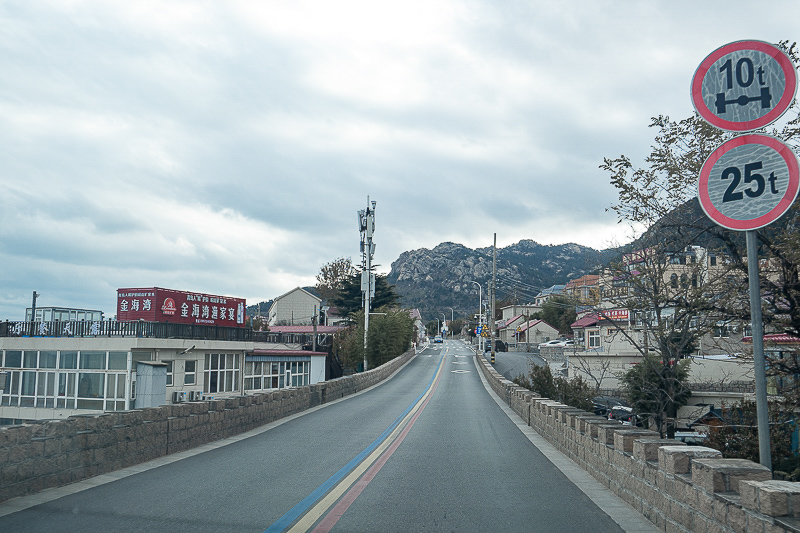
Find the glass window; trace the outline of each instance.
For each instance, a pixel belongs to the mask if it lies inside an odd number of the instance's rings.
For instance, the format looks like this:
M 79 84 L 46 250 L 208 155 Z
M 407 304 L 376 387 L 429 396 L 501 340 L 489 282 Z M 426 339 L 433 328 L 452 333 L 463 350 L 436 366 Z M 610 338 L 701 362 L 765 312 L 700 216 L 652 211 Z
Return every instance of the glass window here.
M 57 351 L 41 351 L 39 359 L 39 368 L 56 368 L 57 356 Z
M 60 354 L 59 368 L 64 369 L 77 369 L 77 351 L 61 351 Z
M 20 394 L 23 395 L 33 396 L 35 394 L 36 372 L 30 371 L 22 372 L 22 386 Z
M 23 368 L 37 368 L 37 364 L 38 352 L 34 351 L 25 351 L 23 358 Z
M 165 361 L 163 362 L 167 364 L 167 368 L 166 385 L 168 386 L 172 386 L 173 384 L 173 361 Z
M 6 351 L 5 358 L 5 367 L 12 368 L 21 368 L 22 364 L 22 351 L 10 350 Z
M 103 389 L 104 374 L 98 373 L 80 373 L 78 381 L 78 397 L 85 398 L 101 398 Z
M 82 351 L 80 354 L 80 369 L 105 369 L 105 362 L 106 352 L 94 351 Z
M 185 360 L 184 385 L 192 385 L 196 383 L 196 360 Z
M 127 370 L 127 352 L 121 352 L 113 351 L 109 353 L 109 359 L 108 370 Z
M 600 347 L 600 334 L 599 330 L 588 330 L 588 346 L 591 350 L 591 348 L 596 348 Z

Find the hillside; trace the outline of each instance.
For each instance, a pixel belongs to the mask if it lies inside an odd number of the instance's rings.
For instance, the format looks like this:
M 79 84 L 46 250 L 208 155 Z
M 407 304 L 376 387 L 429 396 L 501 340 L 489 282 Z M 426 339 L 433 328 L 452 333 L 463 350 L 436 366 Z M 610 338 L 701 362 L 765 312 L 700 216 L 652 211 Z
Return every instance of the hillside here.
M 492 247 L 471 249 L 459 244 L 448 242 L 437 246 L 432 250 L 424 248 L 405 252 L 391 265 L 388 282 L 395 285 L 405 307 L 419 308 L 425 320 L 435 319 L 440 312 L 450 316 L 450 306 L 458 317 L 475 312 L 478 306 L 478 287 L 470 281 L 477 281 L 483 286 L 484 299 L 492 273 Z M 595 271 L 619 254 L 614 250 L 599 251 L 575 244 L 543 245 L 531 240 L 523 240 L 515 244 L 497 250 L 497 263 L 498 299 L 522 304 L 532 302 L 533 298 L 540 290 Z

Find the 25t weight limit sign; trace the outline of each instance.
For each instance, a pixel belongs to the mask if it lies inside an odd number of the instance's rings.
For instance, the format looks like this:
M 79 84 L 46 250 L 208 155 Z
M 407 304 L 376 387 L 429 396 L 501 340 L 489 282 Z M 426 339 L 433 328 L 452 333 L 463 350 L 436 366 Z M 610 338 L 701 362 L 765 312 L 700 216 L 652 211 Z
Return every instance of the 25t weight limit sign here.
M 756 134 L 748 134 L 731 139 L 715 150 L 702 166 L 698 186 L 698 194 L 701 205 L 706 214 L 719 225 L 734 230 L 754 230 L 772 223 L 786 212 L 794 201 L 800 188 L 800 167 L 796 156 L 789 146 L 774 137 Z

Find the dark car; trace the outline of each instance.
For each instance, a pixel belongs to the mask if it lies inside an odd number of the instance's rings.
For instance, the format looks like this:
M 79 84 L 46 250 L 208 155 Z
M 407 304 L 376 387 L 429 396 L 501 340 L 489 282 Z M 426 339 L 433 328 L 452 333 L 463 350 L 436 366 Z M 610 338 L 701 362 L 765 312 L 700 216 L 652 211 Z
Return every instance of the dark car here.
M 495 351 L 496 352 L 507 352 L 508 348 L 506 343 L 500 340 L 495 341 L 497 345 Z M 487 341 L 485 346 L 485 350 L 486 352 L 491 351 L 491 341 Z
M 598 396 L 593 398 L 594 414 L 601 416 L 607 416 L 613 407 L 627 407 L 627 403 L 623 399 L 607 396 Z

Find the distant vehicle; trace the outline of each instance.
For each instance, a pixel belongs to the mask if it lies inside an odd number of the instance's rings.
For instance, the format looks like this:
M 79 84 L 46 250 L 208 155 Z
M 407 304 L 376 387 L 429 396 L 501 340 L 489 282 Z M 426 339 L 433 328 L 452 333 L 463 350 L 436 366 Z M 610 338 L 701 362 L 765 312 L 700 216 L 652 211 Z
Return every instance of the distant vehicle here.
M 438 335 L 434 337 L 434 343 L 443 343 L 443 339 L 442 336 Z
M 496 340 L 497 345 L 495 351 L 496 352 L 506 352 L 508 351 L 508 347 L 506 343 L 500 340 Z M 491 341 L 487 341 L 485 345 L 485 350 L 486 352 L 491 351 Z
M 573 340 L 556 339 L 539 344 L 539 348 L 546 347 L 571 347 L 575 345 Z
M 617 398 L 606 396 L 597 396 L 592 399 L 594 410 L 594 414 L 600 416 L 608 416 L 611 408 L 623 406 L 628 407 L 624 400 Z
M 558 339 L 554 339 L 556 340 L 552 340 L 545 342 L 539 344 L 539 348 L 548 347 L 562 347 L 566 345 L 566 341 Z
M 634 413 L 632 408 L 627 406 L 613 406 L 608 413 L 608 419 L 621 422 L 623 424 L 641 426 L 642 422 L 638 416 Z

